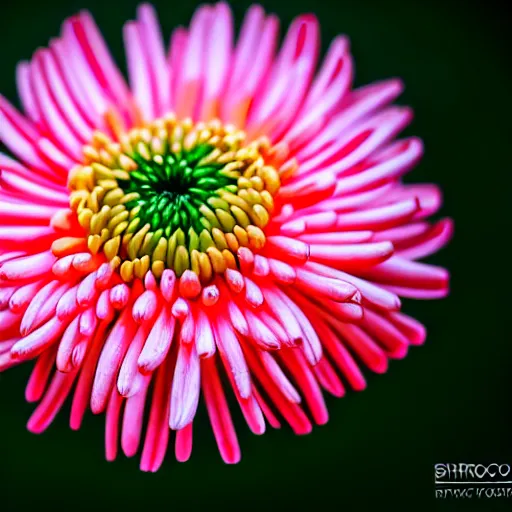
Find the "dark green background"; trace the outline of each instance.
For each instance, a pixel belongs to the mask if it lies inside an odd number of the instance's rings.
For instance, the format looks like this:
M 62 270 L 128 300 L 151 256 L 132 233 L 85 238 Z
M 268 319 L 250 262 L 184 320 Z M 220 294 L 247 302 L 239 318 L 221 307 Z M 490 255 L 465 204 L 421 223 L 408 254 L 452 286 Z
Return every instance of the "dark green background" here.
M 222 507 L 235 510 L 264 507 L 268 510 L 485 510 L 510 509 L 511 501 L 442 502 L 434 500 L 433 465 L 439 462 L 512 462 L 511 423 L 509 417 L 511 338 L 509 334 L 510 230 L 510 106 L 511 78 L 505 40 L 506 13 L 496 4 L 388 0 L 384 2 L 299 0 L 288 3 L 274 0 L 262 3 L 279 15 L 285 27 L 300 12 L 314 11 L 321 21 L 324 51 L 338 32 L 350 35 L 356 62 L 356 85 L 393 76 L 402 76 L 407 88 L 399 102 L 413 106 L 417 115 L 407 134 L 417 134 L 425 140 L 426 157 L 409 179 L 441 183 L 446 199 L 442 214 L 455 217 L 456 235 L 450 246 L 430 260 L 452 269 L 452 295 L 444 301 L 405 302 L 405 310 L 430 327 L 427 345 L 412 350 L 407 360 L 393 362 L 387 375 L 369 378 L 369 388 L 361 394 L 351 393 L 342 400 L 327 399 L 332 420 L 306 437 L 296 437 L 286 428 L 258 437 L 251 434 L 236 415 L 243 460 L 237 467 L 221 463 L 203 408 L 195 424 L 195 445 L 190 463 L 175 463 L 172 450 L 158 474 L 139 473 L 137 459 L 121 458 L 113 464 L 103 461 L 103 417 L 88 415 L 79 434 L 68 429 L 68 407 L 42 437 L 30 434 L 24 429 L 32 407 L 24 402 L 23 389 L 30 370 L 29 364 L 0 375 L 0 509 L 11 511 L 39 506 L 56 510 L 91 509 L 199 510 Z M 92 11 L 118 61 L 124 66 L 121 33 L 122 22 L 134 16 L 136 1 L 52 1 L 30 2 L 21 0 L 2 7 L 0 31 L 1 64 L 0 91 L 15 102 L 14 65 L 57 34 L 62 20 L 84 6 Z M 187 24 L 197 3 L 165 0 L 156 2 L 166 35 L 177 24 Z M 235 13 L 238 24 L 249 2 L 236 1 Z

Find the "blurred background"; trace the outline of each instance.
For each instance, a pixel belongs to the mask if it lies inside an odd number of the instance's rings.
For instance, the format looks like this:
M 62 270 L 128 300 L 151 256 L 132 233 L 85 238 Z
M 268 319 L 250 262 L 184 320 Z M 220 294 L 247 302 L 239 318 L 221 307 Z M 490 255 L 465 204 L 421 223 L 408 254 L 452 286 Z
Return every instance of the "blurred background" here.
M 143 474 L 138 469 L 139 459 L 120 456 L 115 463 L 105 463 L 103 447 L 104 417 L 87 416 L 79 433 L 68 429 L 69 403 L 46 433 L 37 437 L 24 430 L 33 406 L 24 402 L 24 387 L 31 369 L 27 364 L 0 375 L 0 511 L 23 510 L 35 506 L 57 510 L 157 510 L 200 510 L 221 507 L 234 511 L 264 507 L 268 510 L 510 510 L 510 500 L 462 500 L 446 502 L 434 499 L 434 464 L 443 462 L 512 463 L 510 404 L 510 248 L 510 129 L 512 85 L 507 32 L 511 23 L 504 6 L 491 1 L 481 5 L 475 2 L 390 0 L 385 2 L 305 0 L 286 1 L 261 1 L 266 9 L 279 15 L 284 29 L 300 12 L 315 12 L 321 23 L 323 52 L 339 32 L 350 36 L 356 66 L 355 85 L 396 76 L 402 77 L 407 87 L 399 103 L 413 106 L 416 118 L 405 134 L 423 137 L 427 153 L 408 181 L 440 183 L 446 197 L 441 216 L 454 216 L 457 231 L 451 245 L 429 260 L 452 271 L 452 293 L 445 301 L 404 301 L 404 310 L 427 325 L 430 333 L 425 347 L 413 348 L 405 361 L 393 361 L 387 374 L 368 377 L 369 388 L 362 393 L 349 392 L 341 401 L 327 397 L 331 422 L 305 437 L 295 437 L 287 427 L 257 437 L 249 432 L 237 410 L 233 411 L 244 459 L 235 467 L 221 463 L 204 408 L 199 406 L 192 458 L 186 465 L 175 462 L 172 448 L 158 474 Z M 121 31 L 123 22 L 134 17 L 137 1 L 47 0 L 42 2 L 18 0 L 2 6 L 0 25 L 0 92 L 16 105 L 15 66 L 58 33 L 64 18 L 85 7 L 92 12 L 121 68 L 125 67 Z M 187 24 L 199 2 L 162 0 L 154 1 L 167 39 L 175 25 Z M 250 2 L 236 0 L 233 7 L 238 26 Z

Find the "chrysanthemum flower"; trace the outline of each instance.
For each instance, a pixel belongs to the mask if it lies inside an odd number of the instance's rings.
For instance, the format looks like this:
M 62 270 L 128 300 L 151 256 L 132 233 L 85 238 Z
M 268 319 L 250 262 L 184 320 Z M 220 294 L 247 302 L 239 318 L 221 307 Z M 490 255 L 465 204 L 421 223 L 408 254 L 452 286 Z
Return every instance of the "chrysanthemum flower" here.
M 124 454 L 132 457 L 142 444 L 141 469 L 156 472 L 165 456 L 171 432 L 175 431 L 175 456 L 182 462 L 191 455 L 194 416 L 202 395 L 222 458 L 232 464 L 241 458 L 225 391 L 234 395 L 251 431 L 258 434 L 285 421 L 296 434 L 305 434 L 328 419 L 322 391 L 341 397 L 347 388 L 365 389 L 362 365 L 377 373 L 385 372 L 390 358 L 404 358 L 410 346 L 425 342 L 423 325 L 401 312 L 400 298 L 439 298 L 447 293 L 448 274 L 444 269 L 416 261 L 444 246 L 453 230 L 450 219 L 431 223 L 426 219 L 440 207 L 441 197 L 436 185 L 404 185 L 400 179 L 419 161 L 423 144 L 416 138 L 393 140 L 412 118 L 410 109 L 389 105 L 403 89 L 400 80 L 390 80 L 351 91 L 353 65 L 346 37 L 335 38 L 317 72 L 320 27 L 312 14 L 296 18 L 278 49 L 278 20 L 258 6 L 250 8 L 235 46 L 232 15 L 226 3 L 199 8 L 188 29 L 177 28 L 166 53 L 154 11 L 146 4 L 124 28 L 129 87 L 113 61 L 90 15 L 85 11 L 64 22 L 61 35 L 17 68 L 17 82 L 24 115 L 0 97 L 1 139 L 15 158 L 0 154 L 0 370 L 35 359 L 25 398 L 39 403 L 27 425 L 36 434 L 46 429 L 68 396 L 72 397 L 70 428 L 78 429 L 87 408 L 106 415 L 106 458 L 114 459 L 120 442 Z

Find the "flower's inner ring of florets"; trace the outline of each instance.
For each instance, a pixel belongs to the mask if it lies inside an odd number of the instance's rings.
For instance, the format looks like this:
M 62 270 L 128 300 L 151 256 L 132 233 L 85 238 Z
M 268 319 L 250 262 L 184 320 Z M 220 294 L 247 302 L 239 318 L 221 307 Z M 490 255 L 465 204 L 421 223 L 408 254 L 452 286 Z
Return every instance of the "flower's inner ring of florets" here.
M 258 250 L 265 244 L 264 228 L 268 223 L 274 204 L 273 198 L 280 186 L 279 173 L 265 161 L 271 150 L 269 140 L 262 138 L 246 144 L 244 132 L 216 121 L 194 124 L 188 119 L 181 121 L 171 115 L 122 135 L 117 143 L 102 133 L 96 133 L 91 144 L 84 148 L 85 162 L 70 173 L 71 207 L 76 213 L 80 224 L 87 232 L 88 249 L 94 254 L 103 251 L 108 260 L 119 262 L 121 276 L 126 282 L 143 277 L 150 269 L 158 278 L 166 268 L 174 270 L 179 277 L 187 269 L 193 270 L 205 282 L 228 268 L 237 268 L 237 252 L 240 246 Z

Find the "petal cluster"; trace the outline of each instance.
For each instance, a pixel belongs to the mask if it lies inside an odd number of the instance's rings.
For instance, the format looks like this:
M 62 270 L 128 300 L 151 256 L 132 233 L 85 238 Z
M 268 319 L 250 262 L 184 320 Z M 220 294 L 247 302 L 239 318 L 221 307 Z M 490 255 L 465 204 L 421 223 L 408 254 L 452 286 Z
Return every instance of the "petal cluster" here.
M 223 461 L 235 464 L 241 456 L 228 401 L 235 399 L 251 431 L 258 435 L 285 422 L 299 435 L 328 420 L 324 391 L 341 398 L 348 388 L 361 391 L 366 385 L 364 369 L 385 373 L 390 359 L 405 357 L 410 346 L 423 344 L 427 332 L 419 322 L 401 312 L 401 297 L 421 299 L 440 298 L 448 293 L 448 271 L 420 261 L 447 244 L 453 230 L 451 219 L 428 220 L 442 205 L 438 186 L 403 184 L 402 177 L 418 163 L 424 149 L 419 138 L 395 139 L 412 118 L 410 109 L 391 105 L 402 89 L 401 81 L 393 79 L 352 90 L 353 63 L 346 37 L 337 37 L 319 63 L 319 24 L 313 15 L 298 16 L 278 47 L 279 20 L 256 5 L 248 11 L 236 40 L 231 11 L 225 3 L 199 7 L 188 28 L 176 28 L 166 49 L 153 7 L 142 5 L 124 28 L 129 83 L 118 70 L 90 14 L 84 11 L 64 22 L 60 36 L 18 67 L 16 76 L 23 114 L 0 95 L 0 138 L 11 154 L 0 154 L 0 372 L 31 359 L 35 362 L 26 390 L 26 400 L 38 403 L 27 428 L 40 433 L 48 427 L 68 396 L 72 400 L 70 427 L 78 430 L 87 409 L 106 416 L 106 459 L 114 459 L 120 446 L 127 457 L 142 449 L 141 470 L 156 471 L 162 463 L 173 434 L 177 460 L 188 460 L 192 449 L 192 428 L 198 404 L 204 401 Z M 220 166 L 205 170 L 207 154 L 184 158 L 188 188 L 176 207 L 172 189 L 161 202 L 141 171 L 148 162 L 164 166 L 162 145 L 170 136 L 162 118 L 188 126 L 172 139 L 180 153 L 191 125 L 216 149 L 216 134 L 244 133 L 223 146 Z M 181 164 L 173 155 L 167 175 Z

